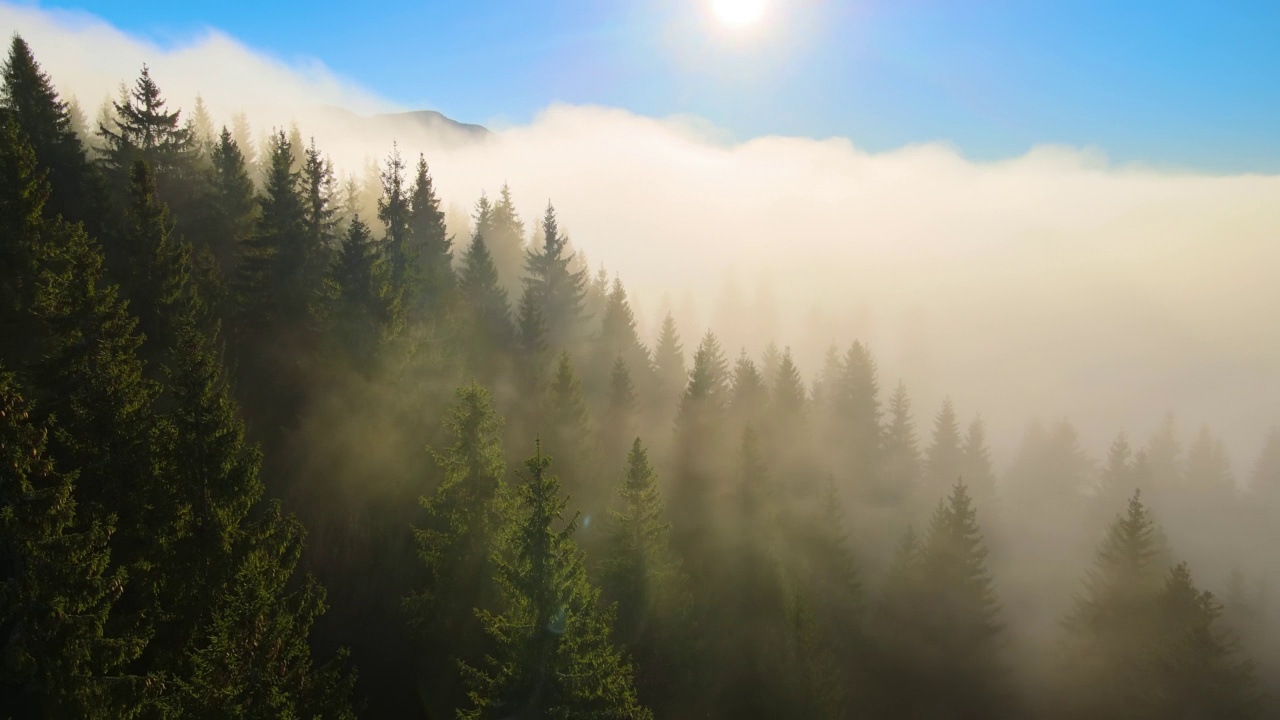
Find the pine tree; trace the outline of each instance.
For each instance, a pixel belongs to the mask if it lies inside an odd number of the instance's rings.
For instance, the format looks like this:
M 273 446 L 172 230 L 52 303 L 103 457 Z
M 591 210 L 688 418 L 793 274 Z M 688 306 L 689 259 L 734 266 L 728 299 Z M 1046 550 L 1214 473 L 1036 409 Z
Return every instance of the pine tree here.
M 880 472 L 880 480 L 875 486 L 873 497 L 884 503 L 902 503 L 915 498 L 918 490 L 921 476 L 921 461 L 914 421 L 911 414 L 911 404 L 904 384 L 900 381 L 889 401 L 889 418 L 883 430 L 882 451 L 882 468 Z
M 1260 716 L 1260 701 L 1252 662 L 1239 656 L 1236 635 L 1221 627 L 1222 607 L 1211 593 L 1196 589 L 1186 563 L 1179 563 L 1167 574 L 1156 612 L 1161 628 L 1159 649 L 1155 656 L 1156 669 L 1163 681 L 1159 704 L 1153 710 L 1152 717 L 1176 717 L 1252 718 Z
M 1152 690 L 1149 677 L 1140 672 L 1157 628 L 1152 610 L 1161 586 L 1161 576 L 1168 554 L 1156 525 L 1143 504 L 1139 493 L 1135 493 L 1129 501 L 1127 512 L 1112 523 L 1098 549 L 1094 565 L 1086 577 L 1084 589 L 1064 622 L 1061 676 L 1064 684 L 1063 696 L 1070 699 L 1078 714 L 1097 712 L 1137 717 L 1144 717 L 1146 697 Z
M 961 447 L 960 466 L 961 474 L 976 506 L 994 509 L 996 500 L 995 475 L 989 450 L 986 441 L 985 425 L 981 417 L 976 417 L 970 424 Z
M 733 368 L 728 404 L 729 416 L 733 419 L 735 432 L 739 433 L 748 426 L 759 427 L 765 423 L 770 405 L 768 386 L 765 379 L 754 362 L 749 358 L 744 350 L 740 354 Z
M 502 448 L 502 423 L 493 408 L 490 393 L 476 384 L 458 389 L 457 400 L 446 416 L 445 425 L 454 442 L 442 452 L 432 452 L 443 473 L 442 481 L 429 497 L 420 498 L 425 518 L 414 531 L 420 557 L 427 571 L 425 584 L 406 598 L 403 604 L 413 627 L 424 635 L 427 654 L 425 669 L 447 704 L 458 705 L 465 699 L 451 672 L 455 659 L 477 657 L 486 645 L 472 608 L 492 609 L 496 600 L 493 551 L 508 519 L 510 500 L 505 480 L 506 468 Z
M 775 373 L 769 379 L 771 383 L 771 415 L 776 426 L 789 429 L 793 432 L 798 432 L 799 426 L 803 421 L 807 396 L 803 381 L 795 364 L 789 346 L 783 352 Z
M 635 388 L 627 364 L 621 355 L 615 360 L 611 374 L 608 397 L 600 429 L 600 458 L 606 464 L 616 464 L 622 460 L 626 452 L 627 439 L 634 436 L 636 421 L 637 398 Z
M 245 440 L 245 431 L 224 370 L 217 333 L 207 334 L 197 325 L 193 310 L 175 311 L 167 371 L 173 409 L 166 416 L 168 432 L 161 434 L 157 449 L 164 462 L 164 482 L 177 511 L 168 532 L 165 560 L 171 576 L 162 592 L 162 603 L 172 620 L 154 643 L 165 667 L 179 666 L 184 660 L 179 653 L 188 648 L 211 601 L 210 595 L 234 577 L 252 510 L 265 493 L 259 474 L 261 458 L 259 450 Z
M 708 556 L 713 499 L 720 484 L 722 469 L 718 461 L 726 447 L 726 439 L 723 434 L 728 388 L 727 366 L 718 341 L 713 333 L 707 332 L 694 355 L 694 365 L 677 416 L 673 458 L 674 476 L 671 496 L 672 500 L 673 541 L 687 568 L 696 575 L 709 561 Z
M 497 271 L 483 236 L 477 231 L 462 258 L 462 268 L 457 281 L 464 311 L 469 314 L 474 332 L 467 338 L 474 346 L 469 366 L 479 369 L 488 365 L 489 369 L 482 374 L 485 379 L 491 381 L 496 373 L 495 359 L 511 349 L 514 331 L 511 322 L 511 313 L 507 293 L 500 283 Z
M 525 236 L 525 227 L 514 206 L 509 186 L 504 183 L 499 192 L 498 200 L 493 203 L 488 231 L 484 233 L 503 287 L 510 293 L 519 292 L 526 261 Z M 478 221 L 477 228 L 482 227 Z
M 940 497 L 949 486 L 962 477 L 963 467 L 963 453 L 958 421 L 950 397 L 945 400 L 935 420 L 932 442 L 925 453 L 924 464 L 924 481 L 926 497 Z M 964 477 L 965 483 L 969 484 L 969 479 Z
M 531 288 L 527 287 L 521 297 L 516 319 L 516 383 L 524 402 L 522 411 L 520 440 L 538 438 L 538 428 L 545 408 L 547 373 L 550 363 L 547 339 L 547 322 Z
M 73 498 L 77 474 L 58 472 L 47 450 L 48 430 L 32 420 L 30 405 L 12 373 L 0 371 L 0 462 L 6 470 L 0 477 L 0 546 L 4 547 L 5 568 L 0 583 L 0 647 L 4 661 L 0 668 L 0 703 L 13 712 L 29 708 L 32 714 L 92 718 L 116 717 L 128 711 L 119 702 L 132 694 L 131 681 L 121 677 L 125 664 L 137 657 L 144 642 L 136 636 L 111 636 L 107 630 L 108 618 L 126 583 L 125 569 L 109 563 L 110 515 L 102 521 L 86 519 Z
M 569 349 L 577 339 L 583 317 L 586 277 L 585 271 L 571 269 L 573 253 L 566 253 L 567 238 L 560 233 L 554 208 L 549 203 L 542 224 L 544 239 L 541 247 L 529 250 L 526 257 L 526 286 L 546 322 L 548 346 L 555 351 Z
M 784 647 L 787 630 L 787 600 L 774 547 L 776 536 L 775 497 L 755 432 L 750 427 L 743 432 L 737 482 L 728 505 L 727 545 L 716 587 L 715 618 L 711 622 L 712 636 L 727 638 L 720 646 L 724 656 L 717 658 L 719 685 L 718 706 L 730 717 L 783 717 L 798 697 L 791 680 L 790 659 L 777 652 Z
M 612 612 L 597 610 L 599 592 L 588 583 L 581 555 L 572 540 L 576 519 L 558 528 L 567 501 L 560 496 L 558 479 L 549 473 L 550 461 L 539 451 L 525 463 L 529 476 L 520 486 L 521 511 L 497 559 L 502 611 L 479 610 L 477 614 L 496 648 L 482 666 L 462 664 L 473 707 L 458 716 L 462 718 L 507 717 L 514 713 L 545 717 L 582 717 L 642 720 L 653 716 L 637 699 L 631 666 L 611 641 Z
M 299 177 L 303 199 L 303 224 L 305 236 L 303 250 L 302 285 L 307 288 L 318 288 L 329 264 L 330 255 L 336 242 L 336 186 L 331 162 L 320 154 L 313 138 L 306 148 Z
M 14 338 L 26 338 L 26 343 L 13 342 L 0 344 L 0 363 L 21 370 L 39 361 L 44 352 L 44 329 L 31 311 L 36 301 L 42 233 L 46 225 L 42 217 L 49 194 L 49 187 L 41 178 L 34 151 L 21 137 L 19 128 L 4 113 L 0 113 L 0 327 L 7 328 Z
M 597 386 L 602 388 L 606 386 L 615 361 L 621 356 L 636 383 L 647 393 L 651 385 L 652 366 L 649 352 L 639 338 L 635 316 L 628 301 L 626 291 L 620 280 L 616 278 L 607 294 L 603 312 L 600 337 L 596 343 L 595 369 Z
M 367 227 L 357 214 L 352 219 L 331 267 L 326 284 L 329 301 L 328 319 L 346 354 L 360 368 L 367 371 L 372 369 L 382 347 L 396 335 L 402 323 L 399 298 L 392 293 L 385 263 L 378 255 Z
M 382 246 L 389 261 L 393 286 L 398 292 L 404 292 L 408 285 L 410 270 L 416 261 L 409 235 L 409 226 L 411 210 L 404 177 L 405 167 L 397 148 L 393 148 L 392 154 L 387 159 L 385 169 L 381 171 L 382 195 L 378 202 L 378 218 L 384 223 L 385 235 Z
M 555 373 L 548 390 L 547 413 L 540 433 L 546 437 L 546 447 L 563 468 L 564 486 L 571 506 L 584 511 L 594 511 L 602 500 L 604 488 L 593 486 L 588 482 L 590 462 L 589 452 L 591 435 L 590 419 L 581 385 L 567 351 L 558 356 Z
M 845 369 L 833 398 L 836 408 L 837 422 L 841 430 L 843 452 L 842 463 L 848 468 L 849 478 L 853 485 L 863 490 L 855 494 L 865 497 L 876 497 L 875 488 L 879 486 L 883 470 L 883 451 L 881 431 L 881 411 L 876 363 L 868 348 L 859 342 L 855 342 L 846 353 L 843 365 Z
M 930 700 L 935 706 L 963 716 L 978 717 L 999 716 L 1006 705 L 1006 698 L 1002 697 L 1003 666 L 1000 657 L 1002 626 L 998 618 L 1000 606 L 995 596 L 993 581 L 985 566 L 987 553 L 966 486 L 957 480 L 949 497 L 938 504 L 921 551 L 921 569 L 927 584 L 928 609 L 924 621 L 923 633 L 932 646 L 930 667 L 925 668 L 932 676 Z
M 104 161 L 110 175 L 122 178 L 140 155 L 153 168 L 157 175 L 167 180 L 188 171 L 189 155 L 193 148 L 193 139 L 189 130 L 181 125 L 179 111 L 168 112 L 159 88 L 152 78 L 145 64 L 132 89 L 118 102 L 112 103 L 115 117 L 110 126 L 100 125 L 98 130 L 107 147 Z
M 33 151 L 37 165 L 47 173 L 46 178 L 51 190 L 45 210 L 50 216 L 59 215 L 71 221 L 91 221 L 97 208 L 92 205 L 96 188 L 81 140 L 76 134 L 68 104 L 61 99 L 49 77 L 36 61 L 29 46 L 21 36 L 14 34 L 8 57 L 3 67 L 3 85 L 0 89 L 0 105 Z
M 659 336 L 654 348 L 653 361 L 656 376 L 657 396 L 656 404 L 661 408 L 664 419 L 671 417 L 688 382 L 684 350 L 672 315 L 668 313 L 664 319 Z
M 601 563 L 601 587 L 603 601 L 617 606 L 615 633 L 619 642 L 636 661 L 637 684 L 641 699 L 653 707 L 676 707 L 672 695 L 689 691 L 690 623 L 687 581 L 670 547 L 670 524 L 666 522 L 664 504 L 646 451 L 639 438 L 635 438 L 627 455 L 621 484 L 619 488 L 620 509 L 611 511 L 605 556 Z
M 413 257 L 417 267 L 416 273 L 420 283 L 417 302 L 422 309 L 430 312 L 440 307 L 451 295 L 457 282 L 452 267 L 452 239 L 448 234 L 443 213 L 425 158 L 420 155 L 416 168 L 414 181 L 409 194 L 408 237 L 413 246 Z
M 265 330 L 273 325 L 292 327 L 304 318 L 311 297 L 304 283 L 307 241 L 304 200 L 299 187 L 299 176 L 291 170 L 292 149 L 284 133 L 279 131 L 273 136 L 264 191 L 261 197 L 257 228 L 247 245 L 238 265 L 236 286 L 239 311 L 237 329 L 241 335 L 261 337 Z
M 254 187 L 249 175 L 248 164 L 240 146 L 228 129 L 224 126 L 211 150 L 212 175 L 209 218 L 211 243 L 210 248 L 224 275 L 231 276 L 252 234 L 257 221 L 258 207 L 254 199 Z
M 153 349 L 168 347 L 175 339 L 174 318 L 190 314 L 194 316 L 199 309 L 190 278 L 190 247 L 174 234 L 167 208 L 157 200 L 152 173 L 145 161 L 138 158 L 130 172 L 128 219 L 128 281 L 133 302 L 131 307 L 140 319 L 140 330 Z
M 170 712 L 178 716 L 255 717 L 306 717 L 330 720 L 354 720 L 356 712 L 351 698 L 356 676 L 345 669 L 345 652 L 320 667 L 315 666 L 307 640 L 312 627 L 325 608 L 325 592 L 310 576 L 295 584 L 292 579 L 301 556 L 304 532 L 297 520 L 282 516 L 274 502 L 249 531 L 242 550 L 243 556 L 188 655 L 192 670 L 174 682 L 177 697 L 172 700 Z

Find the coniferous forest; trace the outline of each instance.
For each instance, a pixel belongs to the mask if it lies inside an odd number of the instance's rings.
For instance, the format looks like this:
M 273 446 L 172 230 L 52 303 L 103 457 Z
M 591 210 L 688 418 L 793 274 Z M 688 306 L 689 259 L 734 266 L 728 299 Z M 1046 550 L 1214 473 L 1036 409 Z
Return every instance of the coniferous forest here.
M 519 217 L 508 187 L 476 200 L 468 234 L 448 228 L 427 157 L 404 157 L 390 139 L 375 183 L 342 182 L 317 142 L 285 128 L 258 144 L 241 119 L 222 127 L 202 107 L 172 108 L 146 69 L 92 122 L 60 96 L 26 43 L 15 35 L 3 66 L 0 137 L 0 718 L 1258 718 L 1276 715 L 1280 652 L 1267 592 L 1273 569 L 1243 566 L 1234 549 L 1274 547 L 1280 502 L 1280 432 L 1272 430 L 1258 463 L 1237 474 L 1212 428 L 1184 437 L 1172 416 L 1152 439 L 1117 436 L 1106 457 L 1089 456 L 1070 422 L 1032 423 L 1008 467 L 995 468 L 978 409 L 913 409 L 909 387 L 879 373 L 874 346 L 832 347 L 818 373 L 803 377 L 790 350 L 772 345 L 759 358 L 721 344 L 714 332 L 690 338 L 668 314 L 656 337 L 643 337 L 619 273 L 589 272 L 550 204 L 540 218 Z

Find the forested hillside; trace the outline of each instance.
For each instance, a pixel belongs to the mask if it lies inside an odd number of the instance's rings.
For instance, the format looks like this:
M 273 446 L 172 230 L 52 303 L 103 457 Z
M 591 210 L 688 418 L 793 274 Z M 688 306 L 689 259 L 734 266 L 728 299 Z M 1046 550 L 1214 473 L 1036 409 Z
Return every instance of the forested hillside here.
M 466 236 L 448 226 L 427 157 L 402 155 L 392 139 L 373 182 L 342 181 L 323 150 L 293 127 L 258 142 L 243 116 L 218 123 L 202 108 L 170 108 L 146 69 L 91 121 L 61 97 L 25 42 L 15 35 L 2 71 L 0 137 L 0 717 L 27 718 L 1173 718 L 1273 717 L 1280 659 L 1268 592 L 1280 509 L 1280 431 L 1238 483 L 1221 439 L 1208 427 L 1186 440 L 1171 417 L 1150 441 L 1119 435 L 1105 458 L 1091 458 L 1070 422 L 1032 423 L 1007 469 L 994 466 L 981 416 L 946 403 L 918 424 L 907 386 L 879 373 L 874 347 L 848 338 L 806 379 L 789 349 L 771 345 L 759 358 L 722 345 L 713 332 L 687 338 L 669 314 L 654 338 L 638 327 L 624 282 L 628 268 L 589 273 L 550 203 L 540 218 L 520 218 L 509 186 L 477 199 Z

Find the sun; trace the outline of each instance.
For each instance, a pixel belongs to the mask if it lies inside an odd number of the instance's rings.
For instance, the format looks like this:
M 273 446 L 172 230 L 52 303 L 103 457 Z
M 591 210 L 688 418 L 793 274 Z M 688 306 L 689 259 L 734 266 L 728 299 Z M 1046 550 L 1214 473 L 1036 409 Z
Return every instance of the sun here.
M 717 20 L 723 25 L 730 28 L 745 28 L 755 25 L 762 20 L 767 4 L 767 0 L 711 0 L 710 4 L 713 13 Z

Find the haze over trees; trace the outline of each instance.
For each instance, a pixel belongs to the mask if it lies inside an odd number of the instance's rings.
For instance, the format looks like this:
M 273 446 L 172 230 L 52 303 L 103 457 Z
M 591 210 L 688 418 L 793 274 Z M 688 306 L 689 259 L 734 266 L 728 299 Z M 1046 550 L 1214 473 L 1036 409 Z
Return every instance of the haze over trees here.
M 908 384 L 883 372 L 872 347 L 851 338 L 806 379 L 790 348 L 772 346 L 759 357 L 724 345 L 714 331 L 688 338 L 670 314 L 649 337 L 629 301 L 624 268 L 591 273 L 550 202 L 540 218 L 520 218 L 509 186 L 476 200 L 469 235 L 448 226 L 427 157 L 405 158 L 395 144 L 367 182 L 346 181 L 300 128 L 277 128 L 259 146 L 242 117 L 221 126 L 203 110 L 171 107 L 145 67 L 84 141 L 68 106 L 20 36 L 12 38 L 0 93 L 0 705 L 9 717 L 384 717 L 737 718 L 1262 717 L 1272 715 L 1280 661 L 1269 587 L 1280 500 L 1280 431 L 1258 428 L 1268 441 L 1257 463 L 1235 469 L 1212 427 L 1185 436 L 1172 415 L 1149 442 L 1119 434 L 1104 457 L 1093 457 L 1069 420 L 1032 421 L 1014 457 L 999 473 L 977 408 L 914 406 Z

